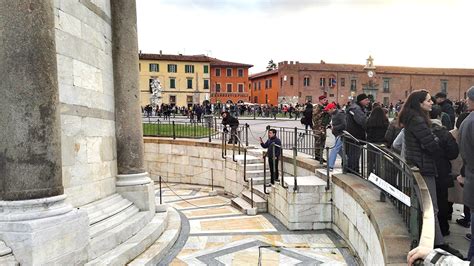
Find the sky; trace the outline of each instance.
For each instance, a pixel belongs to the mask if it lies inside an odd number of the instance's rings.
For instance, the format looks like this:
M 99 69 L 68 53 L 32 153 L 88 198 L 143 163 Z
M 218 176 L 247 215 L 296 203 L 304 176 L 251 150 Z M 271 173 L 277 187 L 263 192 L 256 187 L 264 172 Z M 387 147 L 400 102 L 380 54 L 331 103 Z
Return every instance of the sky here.
M 257 73 L 265 70 L 269 60 L 276 62 L 287 61 L 296 61 L 307 63 L 319 63 L 322 59 L 327 63 L 364 64 L 369 55 L 373 56 L 375 65 L 425 67 L 474 68 L 474 17 L 474 0 L 137 0 L 137 16 L 139 49 L 144 53 L 183 54 L 203 54 L 223 60 L 255 65 L 249 73 Z

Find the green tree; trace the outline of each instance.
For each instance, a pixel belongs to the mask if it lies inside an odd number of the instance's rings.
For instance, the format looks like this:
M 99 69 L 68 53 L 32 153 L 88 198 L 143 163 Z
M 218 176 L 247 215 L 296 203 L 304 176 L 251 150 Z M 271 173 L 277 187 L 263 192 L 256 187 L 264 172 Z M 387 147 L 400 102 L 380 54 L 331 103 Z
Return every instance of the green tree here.
M 277 66 L 272 59 L 268 62 L 267 69 L 267 71 L 269 71 L 277 69 Z

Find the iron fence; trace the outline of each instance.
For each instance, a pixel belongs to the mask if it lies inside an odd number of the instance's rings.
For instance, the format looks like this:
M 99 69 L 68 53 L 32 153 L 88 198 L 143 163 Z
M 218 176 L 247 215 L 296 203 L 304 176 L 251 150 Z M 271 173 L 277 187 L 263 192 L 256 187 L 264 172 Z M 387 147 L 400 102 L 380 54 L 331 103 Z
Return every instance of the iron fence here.
M 420 203 L 418 185 L 414 176 L 416 169 L 406 163 L 399 155 L 383 146 L 357 139 L 345 131 L 342 137 L 343 145 L 343 156 L 342 165 L 344 173 L 351 173 L 365 179 L 369 179 L 370 175 L 375 174 L 374 178 L 379 178 L 386 182 L 404 194 L 409 197 L 409 205 L 404 201 L 381 190 L 380 200 L 384 202 L 387 197 L 392 202 L 397 209 L 406 225 L 412 237 L 412 245 L 416 246 L 420 238 L 422 221 L 422 211 L 420 207 Z

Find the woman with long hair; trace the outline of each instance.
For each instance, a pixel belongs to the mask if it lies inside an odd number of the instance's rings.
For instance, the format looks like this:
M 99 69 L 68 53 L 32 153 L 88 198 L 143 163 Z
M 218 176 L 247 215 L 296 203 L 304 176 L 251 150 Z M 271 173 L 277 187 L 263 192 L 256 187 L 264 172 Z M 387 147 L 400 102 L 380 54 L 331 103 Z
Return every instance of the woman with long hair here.
M 445 244 L 443 236 L 441 232 L 437 216 L 438 210 L 436 191 L 436 184 L 435 180 L 437 176 L 437 170 L 433 154 L 441 151 L 437 139 L 430 129 L 431 125 L 429 114 L 432 108 L 433 103 L 430 94 L 425 90 L 418 90 L 411 93 L 404 104 L 399 115 L 399 123 L 404 127 L 406 156 L 405 159 L 407 163 L 418 167 L 428 187 L 431 197 L 433 206 L 435 223 L 435 248 L 441 248 L 449 252 L 454 255 L 461 253 Z
M 380 106 L 375 106 L 367 120 L 366 127 L 366 135 L 367 141 L 373 144 L 385 144 L 385 136 L 389 123 L 388 119 L 382 107 Z M 382 174 L 381 163 L 377 156 L 378 150 L 374 146 L 368 145 L 367 154 L 367 172 L 368 174 L 372 172 L 378 175 Z

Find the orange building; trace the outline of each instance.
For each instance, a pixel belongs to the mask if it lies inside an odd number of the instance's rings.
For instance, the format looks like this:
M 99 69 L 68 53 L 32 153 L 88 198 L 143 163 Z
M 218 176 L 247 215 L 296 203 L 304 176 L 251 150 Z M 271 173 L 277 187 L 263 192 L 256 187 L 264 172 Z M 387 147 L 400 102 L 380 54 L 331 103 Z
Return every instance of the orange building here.
M 279 73 L 278 69 L 262 72 L 249 76 L 250 84 L 250 100 L 252 103 L 277 105 L 279 104 L 278 100 L 280 87 L 279 77 Z
M 222 102 L 220 103 L 230 102 L 234 103 L 241 102 L 245 102 L 249 101 L 248 81 L 248 70 L 254 65 L 247 64 L 224 61 L 214 58 L 209 58 L 210 60 L 211 73 L 210 77 L 211 81 L 211 98 L 210 96 L 211 103 Z

